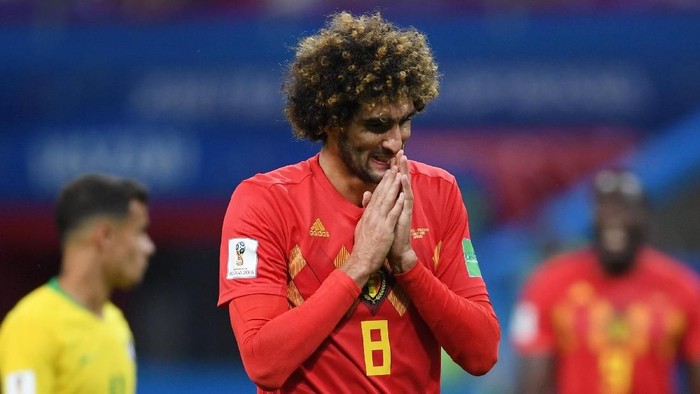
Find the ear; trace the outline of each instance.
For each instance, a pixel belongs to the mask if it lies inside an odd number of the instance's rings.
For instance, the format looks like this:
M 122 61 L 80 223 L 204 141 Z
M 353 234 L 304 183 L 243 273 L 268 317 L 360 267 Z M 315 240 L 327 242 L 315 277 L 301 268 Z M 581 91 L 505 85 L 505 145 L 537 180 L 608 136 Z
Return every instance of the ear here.
M 113 223 L 106 219 L 99 219 L 94 223 L 90 232 L 89 238 L 92 243 L 100 249 L 106 246 L 112 239 L 114 235 L 114 228 Z

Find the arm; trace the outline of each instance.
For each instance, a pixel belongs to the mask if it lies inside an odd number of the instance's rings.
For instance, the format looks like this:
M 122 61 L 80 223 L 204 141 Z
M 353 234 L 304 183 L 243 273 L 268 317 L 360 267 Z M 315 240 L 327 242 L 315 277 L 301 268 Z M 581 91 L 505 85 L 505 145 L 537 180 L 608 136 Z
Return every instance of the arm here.
M 409 295 L 412 302 L 441 345 L 454 361 L 466 371 L 474 375 L 482 375 L 489 371 L 497 361 L 498 344 L 500 337 L 500 328 L 495 314 L 487 296 L 474 297 L 473 299 L 465 299 L 454 293 L 422 264 L 416 264 L 413 269 L 403 275 L 397 275 L 397 279 Z
M 281 296 L 258 294 L 233 299 L 228 306 L 232 326 L 246 371 L 252 380 L 263 389 L 272 390 L 282 386 L 289 377 L 321 344 L 329 335 L 347 311 L 359 294 L 360 290 L 348 276 L 339 271 L 334 271 L 317 290 L 314 294 L 296 308 L 289 310 L 287 298 Z
M 465 247 L 468 237 L 466 210 L 456 187 L 446 203 L 446 208 L 450 213 L 443 217 L 451 222 L 443 239 L 443 249 L 440 255 L 441 272 L 437 278 L 422 264 L 417 264 L 418 260 L 412 248 L 410 233 L 414 198 L 411 185 L 407 157 L 400 151 L 396 159 L 402 175 L 402 187 L 406 196 L 401 214 L 395 230 L 395 239 L 388 257 L 389 262 L 399 282 L 408 294 L 412 302 L 441 345 L 457 364 L 471 374 L 482 375 L 489 371 L 496 362 L 500 332 L 499 324 L 480 275 L 469 275 L 465 267 Z

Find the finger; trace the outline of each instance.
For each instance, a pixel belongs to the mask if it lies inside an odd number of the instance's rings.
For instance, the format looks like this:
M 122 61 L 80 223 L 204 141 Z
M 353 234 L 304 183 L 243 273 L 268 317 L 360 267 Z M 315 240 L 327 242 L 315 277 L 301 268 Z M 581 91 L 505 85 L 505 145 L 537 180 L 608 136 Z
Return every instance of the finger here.
M 392 208 L 389 212 L 387 216 L 388 221 L 391 226 L 395 226 L 398 220 L 401 215 L 403 209 L 405 197 L 405 193 L 400 192 L 397 197 Z
M 377 186 L 373 192 L 371 200 L 367 207 L 373 210 L 375 206 L 385 214 L 390 210 L 401 186 L 400 185 L 400 179 L 398 176 L 398 166 L 393 166 L 386 170 L 380 183 Z M 398 189 L 396 189 L 397 185 L 396 186 L 397 181 L 399 182 Z M 387 198 L 392 201 L 387 202 Z
M 398 166 L 401 174 L 409 175 L 409 171 L 408 160 L 406 156 L 404 155 L 402 149 L 399 153 L 398 158 Z
M 410 183 L 405 175 L 402 174 L 402 191 L 404 194 L 404 198 L 403 209 L 401 215 L 399 219 L 399 223 L 403 222 L 404 223 L 410 225 L 412 218 L 412 212 L 414 200 L 412 191 Z
M 397 165 L 395 166 L 399 166 L 399 162 L 404 153 L 402 149 L 397 152 L 397 153 L 391 160 L 390 162 L 392 166 Z
M 389 185 L 387 190 L 380 197 L 382 201 L 381 208 L 381 212 L 387 213 L 391 210 L 395 203 L 398 196 L 401 191 L 402 184 L 401 183 L 402 174 L 398 174 L 398 168 L 395 167 L 391 169 L 393 176 L 393 182 Z
M 408 204 L 409 202 L 409 208 L 413 209 L 412 208 L 414 199 L 414 197 L 410 180 L 410 176 L 402 174 L 401 179 L 402 191 L 407 194 L 406 195 L 406 200 Z
M 401 174 L 405 176 L 408 183 L 410 186 L 410 171 L 409 167 L 408 158 L 404 155 L 403 154 L 399 163 L 399 170 Z
M 372 196 L 372 192 L 368 191 L 365 191 L 363 194 L 362 201 L 362 207 L 365 208 L 366 208 L 370 201 Z
M 406 177 L 406 181 L 410 187 L 406 187 L 402 185 L 404 190 L 410 189 L 411 179 L 410 174 L 410 170 L 407 156 L 402 152 L 402 154 L 401 159 L 399 163 L 399 169 L 400 173 Z M 410 192 L 411 196 L 410 196 L 412 199 L 412 192 Z M 402 183 L 404 182 L 402 179 Z
M 393 179 L 394 174 L 392 174 L 389 168 L 383 175 L 381 180 L 375 189 L 370 199 L 365 208 L 372 209 L 375 205 L 380 204 L 376 201 L 381 201 L 385 190 L 388 186 L 386 185 L 393 183 Z

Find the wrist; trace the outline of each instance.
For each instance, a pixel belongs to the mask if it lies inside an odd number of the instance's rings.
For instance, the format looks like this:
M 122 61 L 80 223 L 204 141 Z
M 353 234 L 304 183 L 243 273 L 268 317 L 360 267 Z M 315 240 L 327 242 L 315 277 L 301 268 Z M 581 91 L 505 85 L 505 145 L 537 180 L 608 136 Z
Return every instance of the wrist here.
M 368 264 L 364 264 L 358 259 L 352 256 L 342 265 L 338 269 L 343 272 L 351 278 L 357 285 L 361 289 L 365 285 L 369 278 L 372 273 L 369 269 Z
M 389 262 L 394 273 L 396 274 L 400 274 L 409 270 L 414 267 L 418 260 L 417 256 L 412 249 L 402 254 L 397 258 L 390 259 Z

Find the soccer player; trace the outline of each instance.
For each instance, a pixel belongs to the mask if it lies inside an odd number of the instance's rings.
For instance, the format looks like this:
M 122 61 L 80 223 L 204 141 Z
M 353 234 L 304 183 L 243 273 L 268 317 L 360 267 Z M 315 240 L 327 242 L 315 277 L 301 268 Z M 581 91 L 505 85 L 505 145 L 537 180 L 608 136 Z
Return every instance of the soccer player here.
M 140 185 L 130 180 L 119 179 L 103 175 L 85 175 L 66 185 L 59 195 L 56 204 L 56 220 L 62 248 L 62 258 L 60 274 L 24 297 L 7 315 L 0 328 L 0 374 L 4 394 L 94 393 L 118 394 L 135 393 L 135 357 L 132 334 L 122 312 L 109 300 L 113 289 L 128 289 L 142 281 L 149 257 L 156 250 L 146 230 L 148 224 L 147 191 Z
M 301 39 L 285 80 L 286 112 L 297 137 L 321 142 L 320 152 L 307 160 L 247 179 L 235 188 L 223 223 L 218 304 L 227 308 L 245 369 L 261 392 L 348 392 L 438 393 L 440 389 L 440 360 L 441 346 L 466 372 L 482 376 L 496 363 L 500 329 L 471 243 L 465 206 L 454 177 L 444 170 L 407 159 L 403 149 L 411 134 L 411 121 L 438 93 L 438 70 L 425 36 L 413 28 L 401 29 L 384 20 L 379 14 L 356 16 L 343 12 L 333 15 L 317 34 Z
M 676 392 L 674 368 L 678 359 L 687 365 L 690 393 L 700 393 L 700 280 L 695 272 L 668 256 L 646 244 L 647 218 L 648 213 L 641 185 L 634 173 L 618 169 L 605 169 L 594 177 L 595 211 L 595 237 L 593 246 L 558 255 L 540 266 L 526 283 L 513 319 L 512 340 L 522 357 L 519 376 L 518 392 L 527 393 L 628 393 L 660 394 Z

